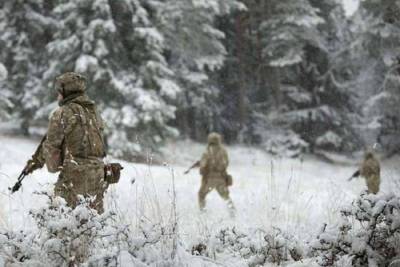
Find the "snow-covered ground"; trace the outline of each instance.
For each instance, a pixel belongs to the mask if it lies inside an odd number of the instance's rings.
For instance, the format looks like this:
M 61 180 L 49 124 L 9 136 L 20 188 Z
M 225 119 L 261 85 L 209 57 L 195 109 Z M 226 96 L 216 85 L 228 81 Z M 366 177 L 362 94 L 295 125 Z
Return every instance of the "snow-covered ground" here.
M 163 149 L 166 160 L 165 166 L 158 166 L 121 162 L 125 168 L 119 184 L 111 186 L 107 193 L 106 207 L 115 211 L 122 222 L 134 226 L 145 220 L 166 225 L 173 221 L 174 191 L 176 195 L 176 206 L 179 235 L 183 243 L 189 245 L 202 240 L 216 229 L 226 226 L 233 226 L 243 229 L 251 228 L 255 229 L 259 228 L 267 230 L 274 226 L 278 226 L 283 230 L 294 235 L 302 240 L 308 240 L 316 235 L 317 230 L 323 223 L 336 224 L 339 208 L 351 202 L 366 186 L 361 178 L 348 183 L 347 179 L 357 167 L 356 160 L 349 160 L 346 164 L 336 165 L 326 163 L 312 157 L 307 157 L 302 160 L 273 157 L 256 148 L 237 146 L 227 147 L 230 158 L 229 172 L 234 176 L 234 183 L 231 189 L 231 195 L 236 207 L 236 218 L 230 218 L 224 202 L 220 199 L 216 192 L 212 192 L 207 199 L 207 211 L 204 215 L 199 212 L 197 204 L 197 193 L 200 186 L 200 177 L 197 169 L 184 176 L 183 171 L 201 156 L 205 146 L 187 141 L 171 143 Z M 34 194 L 35 191 L 51 190 L 57 178 L 57 174 L 51 174 L 43 169 L 26 178 L 20 191 L 10 196 L 8 187 L 13 185 L 26 161 L 34 151 L 38 141 L 0 135 L 0 229 L 17 230 L 29 230 L 34 223 L 29 215 L 29 210 L 45 204 L 45 197 Z M 393 186 L 398 177 L 398 158 L 383 162 L 382 182 L 381 191 L 386 192 L 399 189 Z M 223 260 L 227 266 L 241 266 L 237 261 L 230 263 L 228 258 Z

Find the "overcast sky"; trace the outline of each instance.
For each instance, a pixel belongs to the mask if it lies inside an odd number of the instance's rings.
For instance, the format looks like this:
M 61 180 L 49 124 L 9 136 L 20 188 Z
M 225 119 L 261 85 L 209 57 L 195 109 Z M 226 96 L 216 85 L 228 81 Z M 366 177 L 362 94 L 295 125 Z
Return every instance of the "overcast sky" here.
M 359 0 L 342 0 L 344 4 L 347 15 L 349 15 L 353 14 L 356 9 L 357 9 L 359 2 Z

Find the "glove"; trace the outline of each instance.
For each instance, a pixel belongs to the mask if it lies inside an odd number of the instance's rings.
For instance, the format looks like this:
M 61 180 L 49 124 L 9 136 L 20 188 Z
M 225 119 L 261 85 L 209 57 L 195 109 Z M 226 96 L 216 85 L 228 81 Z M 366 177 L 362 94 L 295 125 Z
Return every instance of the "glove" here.
M 37 169 L 38 169 L 42 167 L 41 164 L 36 161 L 32 159 L 28 160 L 28 161 L 24 170 L 24 174 L 26 175 L 31 173 Z

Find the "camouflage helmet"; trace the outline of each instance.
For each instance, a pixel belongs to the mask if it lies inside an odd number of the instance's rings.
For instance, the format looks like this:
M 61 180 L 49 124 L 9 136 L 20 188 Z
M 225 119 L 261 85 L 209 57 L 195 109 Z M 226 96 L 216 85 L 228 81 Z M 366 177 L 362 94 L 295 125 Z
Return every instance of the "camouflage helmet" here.
M 208 135 L 208 145 L 220 145 L 222 142 L 222 138 L 220 134 L 213 132 Z
M 55 87 L 58 92 L 65 97 L 66 97 L 72 94 L 79 93 L 84 93 L 86 88 L 86 78 L 83 76 L 77 73 L 73 72 L 67 72 L 57 77 L 55 81 Z

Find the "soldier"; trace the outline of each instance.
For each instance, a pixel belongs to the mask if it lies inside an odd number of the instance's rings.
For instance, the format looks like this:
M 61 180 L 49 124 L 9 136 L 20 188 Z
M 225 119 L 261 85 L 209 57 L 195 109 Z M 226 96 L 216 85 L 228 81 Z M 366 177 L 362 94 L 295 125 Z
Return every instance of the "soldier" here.
M 79 74 L 72 72 L 68 72 L 56 78 L 55 86 L 58 93 L 59 108 L 51 115 L 46 139 L 44 140 L 43 147 L 39 157 L 37 157 L 35 164 L 42 166 L 46 164 L 48 171 L 54 173 L 60 171 L 59 177 L 54 189 L 56 195 L 64 198 L 69 206 L 73 208 L 79 203 L 78 195 L 82 195 L 86 197 L 91 197 L 91 207 L 95 209 L 100 213 L 103 213 L 103 196 L 106 190 L 107 184 L 104 180 L 104 166 L 103 159 L 105 156 L 105 151 L 103 139 L 103 123 L 101 118 L 96 110 L 95 104 L 89 99 L 85 92 L 86 86 L 86 81 L 84 77 Z
M 359 170 L 355 172 L 351 178 L 356 177 L 360 175 L 364 177 L 366 179 L 366 183 L 368 188 L 368 193 L 371 193 L 376 194 L 379 192 L 380 180 L 380 164 L 379 162 L 371 151 L 367 151 L 365 154 L 364 159 Z
M 207 151 L 204 153 L 200 162 L 200 173 L 202 176 L 201 186 L 198 195 L 199 206 L 202 211 L 205 207 L 205 199 L 207 194 L 214 189 L 216 189 L 220 196 L 228 203 L 228 207 L 233 216 L 234 208 L 233 203 L 229 195 L 229 191 L 228 186 L 232 185 L 232 177 L 228 175 L 226 170 L 228 166 L 229 162 L 227 153 L 222 143 L 220 134 L 215 133 L 211 133 L 208 137 L 208 144 Z

